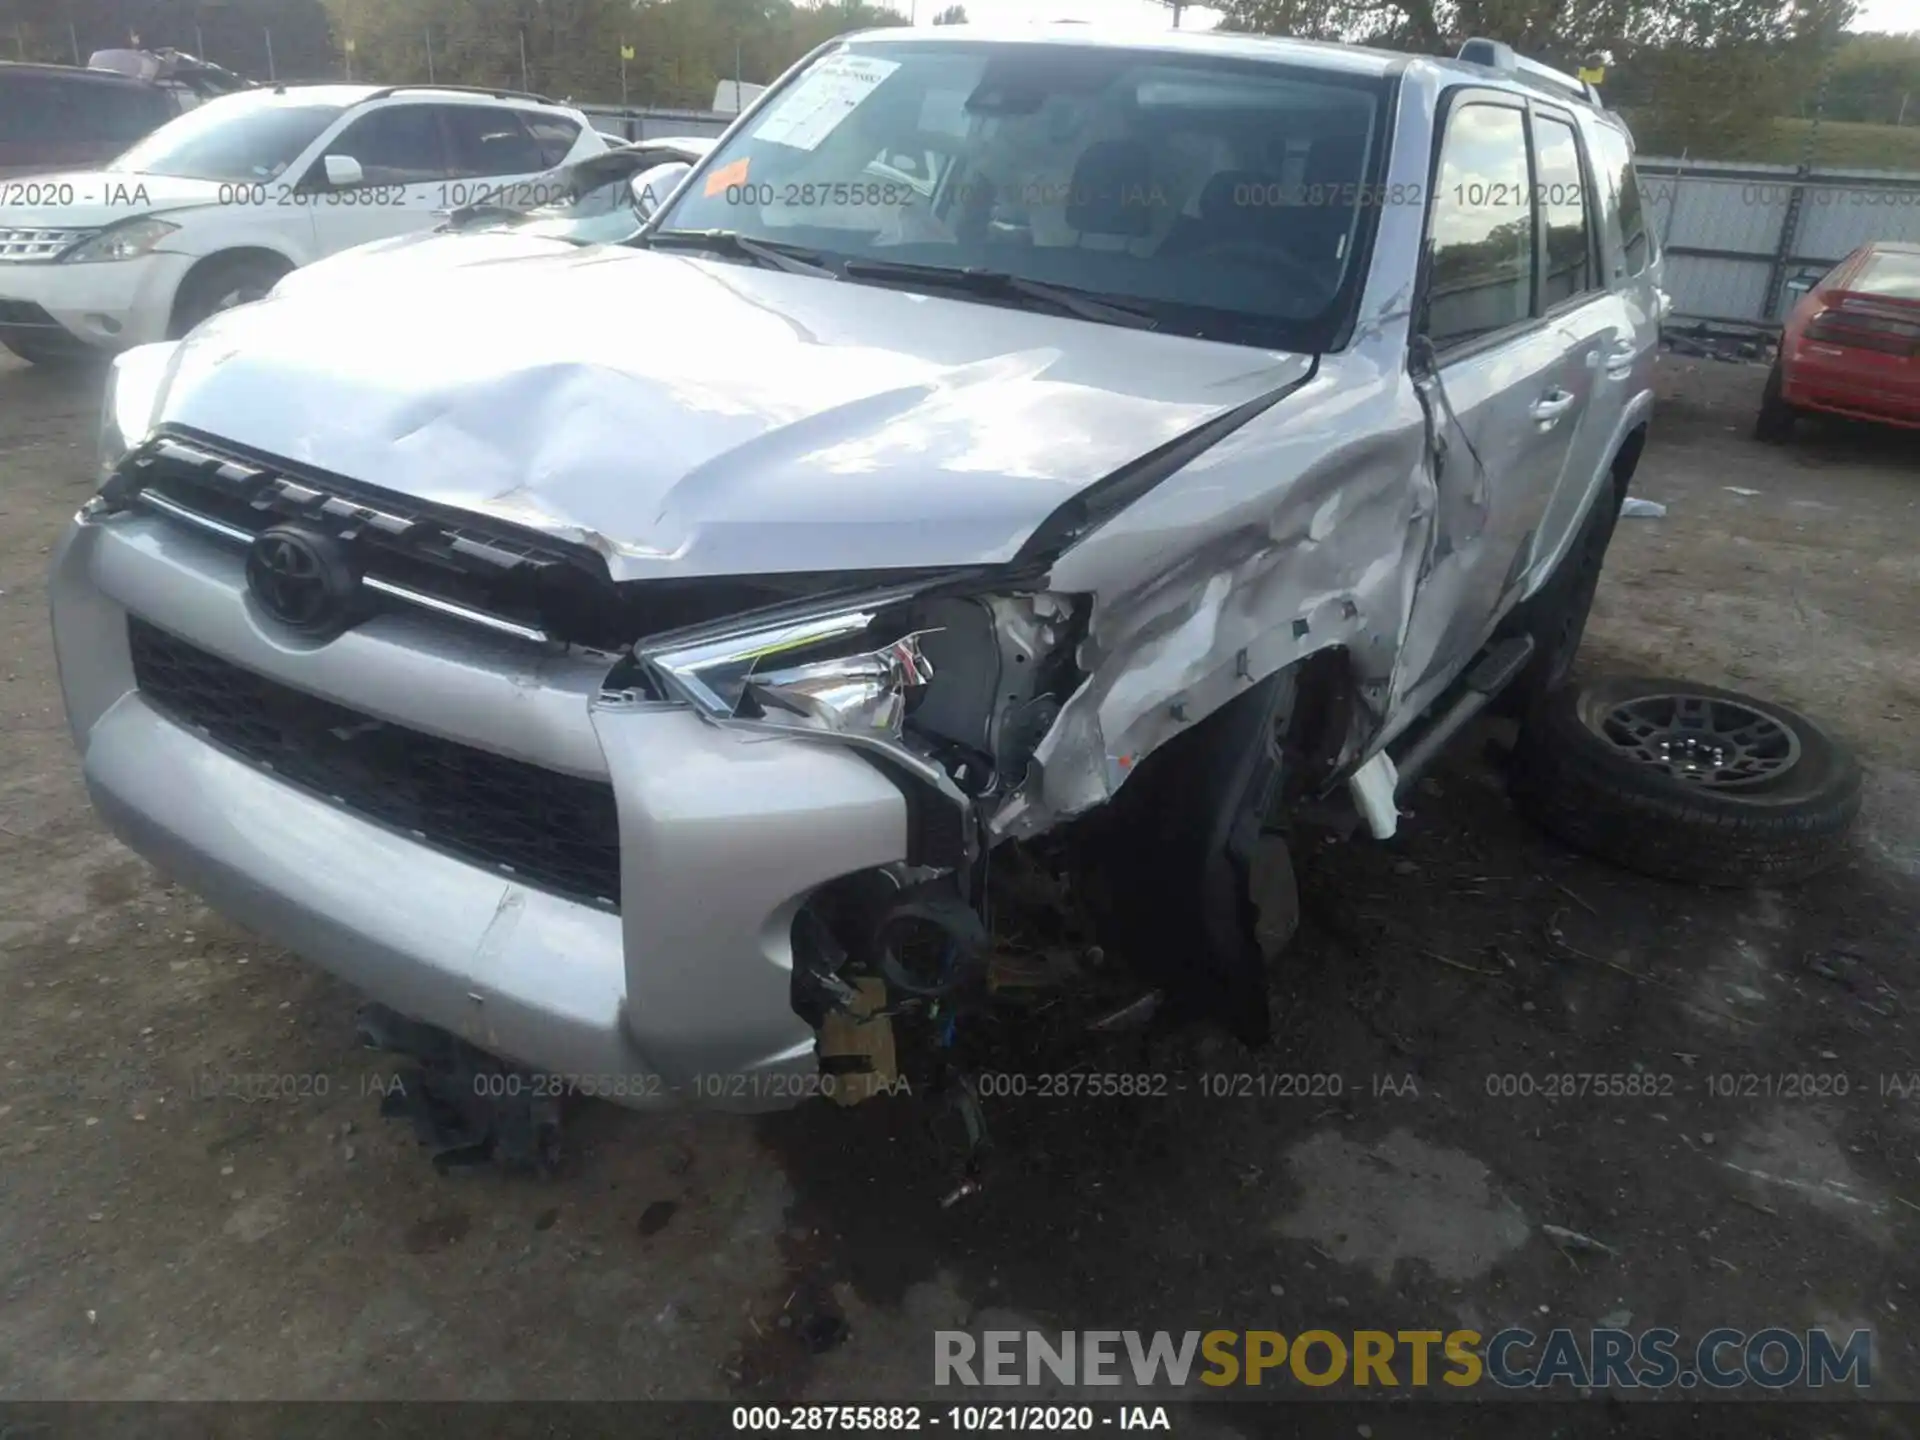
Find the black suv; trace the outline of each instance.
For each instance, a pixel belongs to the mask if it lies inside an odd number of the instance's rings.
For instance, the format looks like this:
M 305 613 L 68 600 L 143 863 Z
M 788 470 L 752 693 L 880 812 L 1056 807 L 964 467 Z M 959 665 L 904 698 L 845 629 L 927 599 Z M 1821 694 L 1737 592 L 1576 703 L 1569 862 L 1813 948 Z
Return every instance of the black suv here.
M 112 70 L 44 64 L 0 62 L 0 177 L 72 168 L 93 168 L 116 156 L 198 99 L 191 92 Z

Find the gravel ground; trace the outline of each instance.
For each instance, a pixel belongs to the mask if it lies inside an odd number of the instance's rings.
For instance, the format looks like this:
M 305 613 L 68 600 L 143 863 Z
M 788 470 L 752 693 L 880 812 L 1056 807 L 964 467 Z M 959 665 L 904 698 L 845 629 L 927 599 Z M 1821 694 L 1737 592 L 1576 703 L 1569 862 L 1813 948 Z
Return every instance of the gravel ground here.
M 753 1118 L 581 1110 L 558 1179 L 436 1174 L 373 1094 L 391 1064 L 353 1047 L 353 994 L 217 917 L 111 840 L 88 809 L 60 710 L 41 585 L 50 545 L 87 491 L 97 382 L 0 367 L 0 1398 L 867 1398 L 925 1393 L 935 1327 L 1500 1328 L 1503 1324 L 1872 1328 L 1878 1393 L 1920 1399 L 1913 1244 L 1920 1206 L 1920 1101 L 1897 1094 L 1919 1065 L 1907 1014 L 1920 859 L 1920 456 L 1913 438 L 1825 428 L 1780 451 L 1748 439 L 1761 370 L 1668 357 L 1662 407 L 1635 493 L 1668 504 L 1666 519 L 1622 521 L 1582 665 L 1684 676 L 1758 691 L 1819 715 L 1870 765 L 1868 812 L 1847 864 L 1793 891 L 1722 895 L 1645 881 L 1565 853 L 1514 816 L 1482 746 L 1468 743 L 1422 788 L 1400 838 L 1385 846 L 1320 843 L 1300 857 L 1308 916 L 1273 985 L 1280 1040 L 1264 1055 L 1203 1035 L 1122 1041 L 1073 1063 L 1184 1078 L 1159 1099 L 1002 1100 L 993 1107 L 999 1166 L 986 1194 L 943 1210 L 953 1155 L 906 1099 Z M 1500 1076 L 1640 1072 L 1674 1077 L 1665 1099 L 1499 1096 Z M 1196 1076 L 1261 1070 L 1340 1076 L 1338 1098 L 1216 1098 Z M 305 1075 L 304 1092 L 271 1102 L 194 1096 L 204 1070 Z M 1713 1095 L 1709 1076 L 1844 1075 L 1845 1096 Z M 1218 1406 L 1182 1434 L 1265 1434 L 1272 1411 Z M 1356 1418 L 1382 1437 L 1462 1428 L 1375 1406 Z M 1542 1225 L 1595 1236 L 1608 1250 L 1563 1251 Z M 1815 1406 L 1787 1427 L 1816 1434 Z

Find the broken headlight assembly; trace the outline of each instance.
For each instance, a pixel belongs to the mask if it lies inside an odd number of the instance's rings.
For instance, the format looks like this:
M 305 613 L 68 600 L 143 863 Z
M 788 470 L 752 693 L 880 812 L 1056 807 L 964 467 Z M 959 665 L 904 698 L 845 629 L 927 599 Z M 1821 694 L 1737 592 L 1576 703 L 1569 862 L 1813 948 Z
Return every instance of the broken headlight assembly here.
M 855 1002 L 850 976 L 878 976 L 892 1003 L 924 1008 L 965 1002 L 985 984 L 987 935 L 980 913 L 986 814 L 1024 783 L 1036 748 L 1081 678 L 1075 659 L 1084 611 L 1070 596 L 985 590 L 977 573 L 779 609 L 657 638 L 634 653 L 656 694 L 691 705 L 713 722 L 851 745 L 893 775 L 907 801 L 908 839 L 902 863 L 843 877 L 813 895 L 794 920 L 794 1007 L 813 1024 Z
M 906 714 L 934 673 L 920 646 L 921 633 L 909 630 L 875 644 L 885 605 L 863 605 L 723 633 L 647 651 L 641 657 L 665 688 L 716 720 L 747 720 L 899 742 Z
M 1018 787 L 1030 757 L 1080 678 L 1072 657 L 1080 630 L 1078 608 L 1071 598 L 1047 594 L 960 593 L 951 579 L 772 612 L 666 636 L 638 649 L 635 655 L 660 691 L 697 709 L 713 720 L 831 736 L 896 760 L 963 808 Z

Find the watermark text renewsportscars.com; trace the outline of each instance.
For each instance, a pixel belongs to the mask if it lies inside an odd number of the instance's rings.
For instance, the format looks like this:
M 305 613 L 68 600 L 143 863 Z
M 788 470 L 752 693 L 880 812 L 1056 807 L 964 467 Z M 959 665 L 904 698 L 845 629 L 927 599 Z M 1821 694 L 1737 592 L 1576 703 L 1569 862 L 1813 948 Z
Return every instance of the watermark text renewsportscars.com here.
M 1673 1328 L 1556 1328 L 1540 1333 L 1513 1327 L 1487 1335 L 1468 1329 L 1308 1330 L 1290 1334 L 1272 1330 L 1148 1331 L 1137 1330 L 934 1332 L 933 1383 L 938 1387 L 1091 1386 L 1254 1388 L 1270 1392 L 1297 1386 L 1323 1395 L 1335 1387 L 1376 1392 L 1436 1389 L 1571 1390 L 1776 1391 L 1797 1386 L 1867 1391 L 1872 1385 L 1873 1332 L 1775 1326 L 1748 1331 L 1723 1326 L 1687 1341 Z

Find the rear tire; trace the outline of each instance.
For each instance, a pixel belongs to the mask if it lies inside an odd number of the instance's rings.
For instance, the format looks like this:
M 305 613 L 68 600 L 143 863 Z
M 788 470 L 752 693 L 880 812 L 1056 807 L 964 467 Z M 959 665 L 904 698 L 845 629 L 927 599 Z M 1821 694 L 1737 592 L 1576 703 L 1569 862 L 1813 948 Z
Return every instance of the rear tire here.
M 290 268 L 284 261 L 252 253 L 213 259 L 189 274 L 176 298 L 170 330 L 173 338 L 181 338 L 214 314 L 264 297 Z
M 1798 412 L 1783 398 L 1783 376 L 1777 360 L 1768 376 L 1754 430 L 1755 437 L 1764 443 L 1783 444 L 1792 439 Z
M 1861 804 L 1861 771 L 1850 753 L 1807 717 L 1770 701 L 1681 680 L 1614 678 L 1564 688 L 1534 710 L 1522 730 L 1509 775 L 1515 806 L 1550 833 L 1575 848 L 1643 875 L 1704 885 L 1739 887 L 1787 883 L 1810 877 L 1839 861 Z

